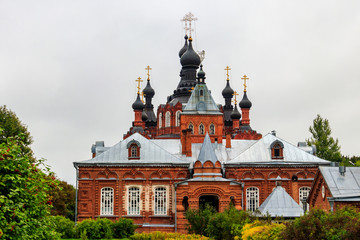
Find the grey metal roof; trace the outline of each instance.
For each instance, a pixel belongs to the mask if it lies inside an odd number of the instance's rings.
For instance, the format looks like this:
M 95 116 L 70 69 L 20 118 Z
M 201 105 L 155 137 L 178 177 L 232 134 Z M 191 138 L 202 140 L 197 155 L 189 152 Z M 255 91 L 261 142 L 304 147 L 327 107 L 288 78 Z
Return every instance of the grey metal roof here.
M 268 213 L 273 217 L 281 216 L 284 217 L 300 217 L 304 212 L 300 205 L 296 203 L 296 202 L 286 191 L 283 187 L 279 186 L 277 186 L 274 190 L 267 198 L 259 208 L 259 210 L 262 214 L 266 215 Z
M 208 133 L 206 133 L 200 152 L 198 156 L 198 160 L 203 164 L 207 161 L 211 161 L 214 165 L 218 160 L 215 153 Z
M 106 151 L 92 159 L 79 162 L 75 164 L 86 164 L 84 165 L 93 164 L 122 164 L 139 165 L 137 164 L 150 165 L 148 164 L 156 165 L 160 164 L 165 165 L 189 165 L 189 162 L 183 160 L 172 154 L 157 144 L 153 141 L 147 139 L 138 133 L 134 133 L 134 134 L 122 141 L 121 141 Z M 138 142 L 141 146 L 140 151 L 140 160 L 128 160 L 128 151 L 127 146 L 129 142 L 134 140 Z
M 335 198 L 349 198 L 360 197 L 360 167 L 347 167 L 344 176 L 340 175 L 339 171 L 339 167 L 323 167 L 323 166 L 319 168 L 322 175 L 323 176 L 332 196 Z
M 229 161 L 228 164 L 251 163 L 263 163 L 286 164 L 294 164 L 298 163 L 303 164 L 308 164 L 312 163 L 317 164 L 330 164 L 330 162 L 326 160 L 321 159 L 285 141 L 277 137 L 272 134 L 267 134 L 261 139 L 256 142 L 236 157 Z M 283 159 L 272 159 L 271 154 L 271 150 L 270 146 L 274 141 L 278 141 L 282 142 L 284 146 L 283 151 Z

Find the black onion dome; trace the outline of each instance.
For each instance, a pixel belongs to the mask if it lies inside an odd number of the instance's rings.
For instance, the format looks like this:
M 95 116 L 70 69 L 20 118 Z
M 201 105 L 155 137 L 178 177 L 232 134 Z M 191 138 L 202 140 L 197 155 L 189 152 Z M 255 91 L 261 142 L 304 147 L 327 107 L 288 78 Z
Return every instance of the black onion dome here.
M 180 61 L 182 66 L 189 66 L 187 65 L 195 66 L 199 66 L 201 62 L 200 57 L 193 49 L 192 44 L 192 40 L 190 37 L 189 41 L 189 45 L 186 52 L 181 56 Z
M 155 94 L 155 92 L 153 88 L 151 87 L 150 82 L 148 79 L 146 87 L 143 89 L 143 94 L 144 92 L 146 99 L 147 97 L 152 98 Z
M 232 119 L 236 119 L 237 120 L 241 118 L 241 114 L 238 110 L 236 104 L 235 107 L 232 113 L 231 112 L 231 117 Z
M 179 57 L 181 58 L 184 53 L 185 53 L 188 48 L 188 40 L 187 42 L 188 37 L 186 34 L 184 38 L 185 40 L 185 44 L 184 45 L 179 52 Z
M 199 69 L 197 76 L 198 74 L 198 78 L 206 79 L 205 78 L 205 72 L 203 70 L 203 66 L 201 63 L 200 67 L 200 71 Z
M 252 104 L 251 102 L 247 97 L 246 91 L 245 93 L 244 91 L 243 99 L 241 100 L 239 104 L 240 108 L 251 108 Z
M 227 81 L 226 87 L 223 89 L 222 94 L 224 98 L 232 98 L 234 93 L 234 91 L 230 86 L 229 81 Z
M 144 121 L 148 120 L 148 116 L 145 111 L 142 111 L 142 116 L 141 117 L 142 121 Z
M 140 97 L 138 93 L 137 98 L 133 104 L 132 105 L 133 110 L 143 110 L 144 106 L 144 105 L 140 99 Z

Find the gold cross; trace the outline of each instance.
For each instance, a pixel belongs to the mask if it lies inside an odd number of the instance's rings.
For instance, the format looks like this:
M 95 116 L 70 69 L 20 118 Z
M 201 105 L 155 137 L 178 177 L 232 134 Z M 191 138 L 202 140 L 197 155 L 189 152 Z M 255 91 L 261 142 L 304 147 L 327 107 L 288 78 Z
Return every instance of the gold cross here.
M 140 88 L 141 90 L 140 86 L 140 83 L 144 81 L 140 79 L 142 78 L 140 77 L 136 80 L 134 81 L 138 82 L 137 90 L 138 89 L 137 93 L 139 96 L 140 93 Z
M 233 94 L 231 94 L 235 97 L 234 102 L 236 106 L 237 103 L 237 96 L 239 95 L 235 90 Z
M 148 76 L 147 80 L 149 81 L 150 79 L 150 75 L 149 71 L 152 70 L 148 65 L 145 69 L 146 71 L 147 69 L 147 78 Z
M 243 78 L 240 79 L 244 80 L 244 85 L 243 83 L 244 88 L 244 92 L 248 91 L 246 90 L 247 84 L 246 86 L 246 81 L 250 79 L 245 75 L 244 74 Z
M 194 89 L 194 87 L 190 87 L 192 88 L 189 90 L 187 91 L 192 92 Z
M 146 94 L 144 94 L 143 90 L 141 93 L 141 100 L 144 104 L 144 96 L 146 96 Z
M 230 69 L 228 65 L 224 70 L 226 70 L 227 74 L 226 72 L 227 77 L 227 81 L 229 81 L 229 70 L 231 70 L 231 67 Z

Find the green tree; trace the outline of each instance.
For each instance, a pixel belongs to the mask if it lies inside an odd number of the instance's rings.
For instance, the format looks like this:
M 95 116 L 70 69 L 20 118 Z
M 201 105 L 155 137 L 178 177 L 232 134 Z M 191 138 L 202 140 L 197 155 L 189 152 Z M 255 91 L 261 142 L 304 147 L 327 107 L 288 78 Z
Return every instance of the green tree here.
M 27 126 L 22 123 L 16 115 L 15 113 L 8 109 L 7 109 L 6 105 L 2 105 L 4 106 L 0 106 L 0 127 L 3 131 L 0 132 L 0 144 L 3 143 L 7 143 L 7 140 L 9 137 L 22 136 L 22 145 L 21 147 L 22 153 L 27 154 L 32 154 L 32 149 L 31 151 L 30 145 L 32 144 L 33 140 L 30 134 L 27 129 Z
M 323 119 L 320 115 L 316 115 L 318 116 L 313 120 L 313 126 L 309 126 L 309 130 L 312 135 L 311 139 L 307 139 L 307 145 L 316 145 L 316 155 L 321 158 L 326 160 L 340 162 L 341 158 L 340 147 L 338 143 L 338 139 L 335 140 L 331 135 L 331 130 L 328 119 Z
M 52 199 L 53 203 L 53 207 L 51 210 L 51 215 L 55 215 L 54 216 L 58 215 L 63 216 L 73 221 L 76 219 L 74 219 L 75 207 L 75 189 L 72 185 L 67 183 L 67 182 L 56 179 L 57 185 L 58 183 L 59 188 L 53 189 L 49 193 Z

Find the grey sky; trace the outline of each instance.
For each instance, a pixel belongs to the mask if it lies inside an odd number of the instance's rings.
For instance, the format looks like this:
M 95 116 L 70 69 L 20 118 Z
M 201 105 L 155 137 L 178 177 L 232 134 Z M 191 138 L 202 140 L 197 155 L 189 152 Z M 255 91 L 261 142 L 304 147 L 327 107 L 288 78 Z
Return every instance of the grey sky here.
M 153 106 L 166 102 L 166 98 L 178 85 L 180 66 L 178 52 L 184 43 L 182 17 L 190 11 L 198 18 L 193 36 L 196 50 L 206 50 L 206 57 L 203 63 L 208 85 L 216 102 L 223 103 L 221 92 L 225 85 L 225 68 L 228 64 L 232 69 L 230 77 L 232 87 L 238 91 L 242 91 L 241 77 L 245 74 L 249 75 L 248 96 L 253 104 L 250 114 L 252 128 L 263 134 L 275 129 L 280 137 L 296 145 L 310 136 L 308 129 L 317 114 L 329 119 L 334 137 L 339 139 L 342 153 L 348 155 L 359 155 L 360 111 L 360 1 L 312 1 L 237 1 L 121 1 L 117 0 L 97 1 L 90 0 L 32 1 L 0 0 L 0 105 L 6 104 L 27 125 L 34 139 L 33 149 L 37 157 L 46 158 L 59 178 L 75 184 L 75 172 L 72 162 L 91 158 L 90 146 L 97 140 L 104 140 L 107 147 L 118 142 L 130 127 L 134 116 L 131 107 L 136 95 L 135 79 L 140 76 L 145 79 L 145 66 L 151 65 L 151 83 L 156 92 Z

